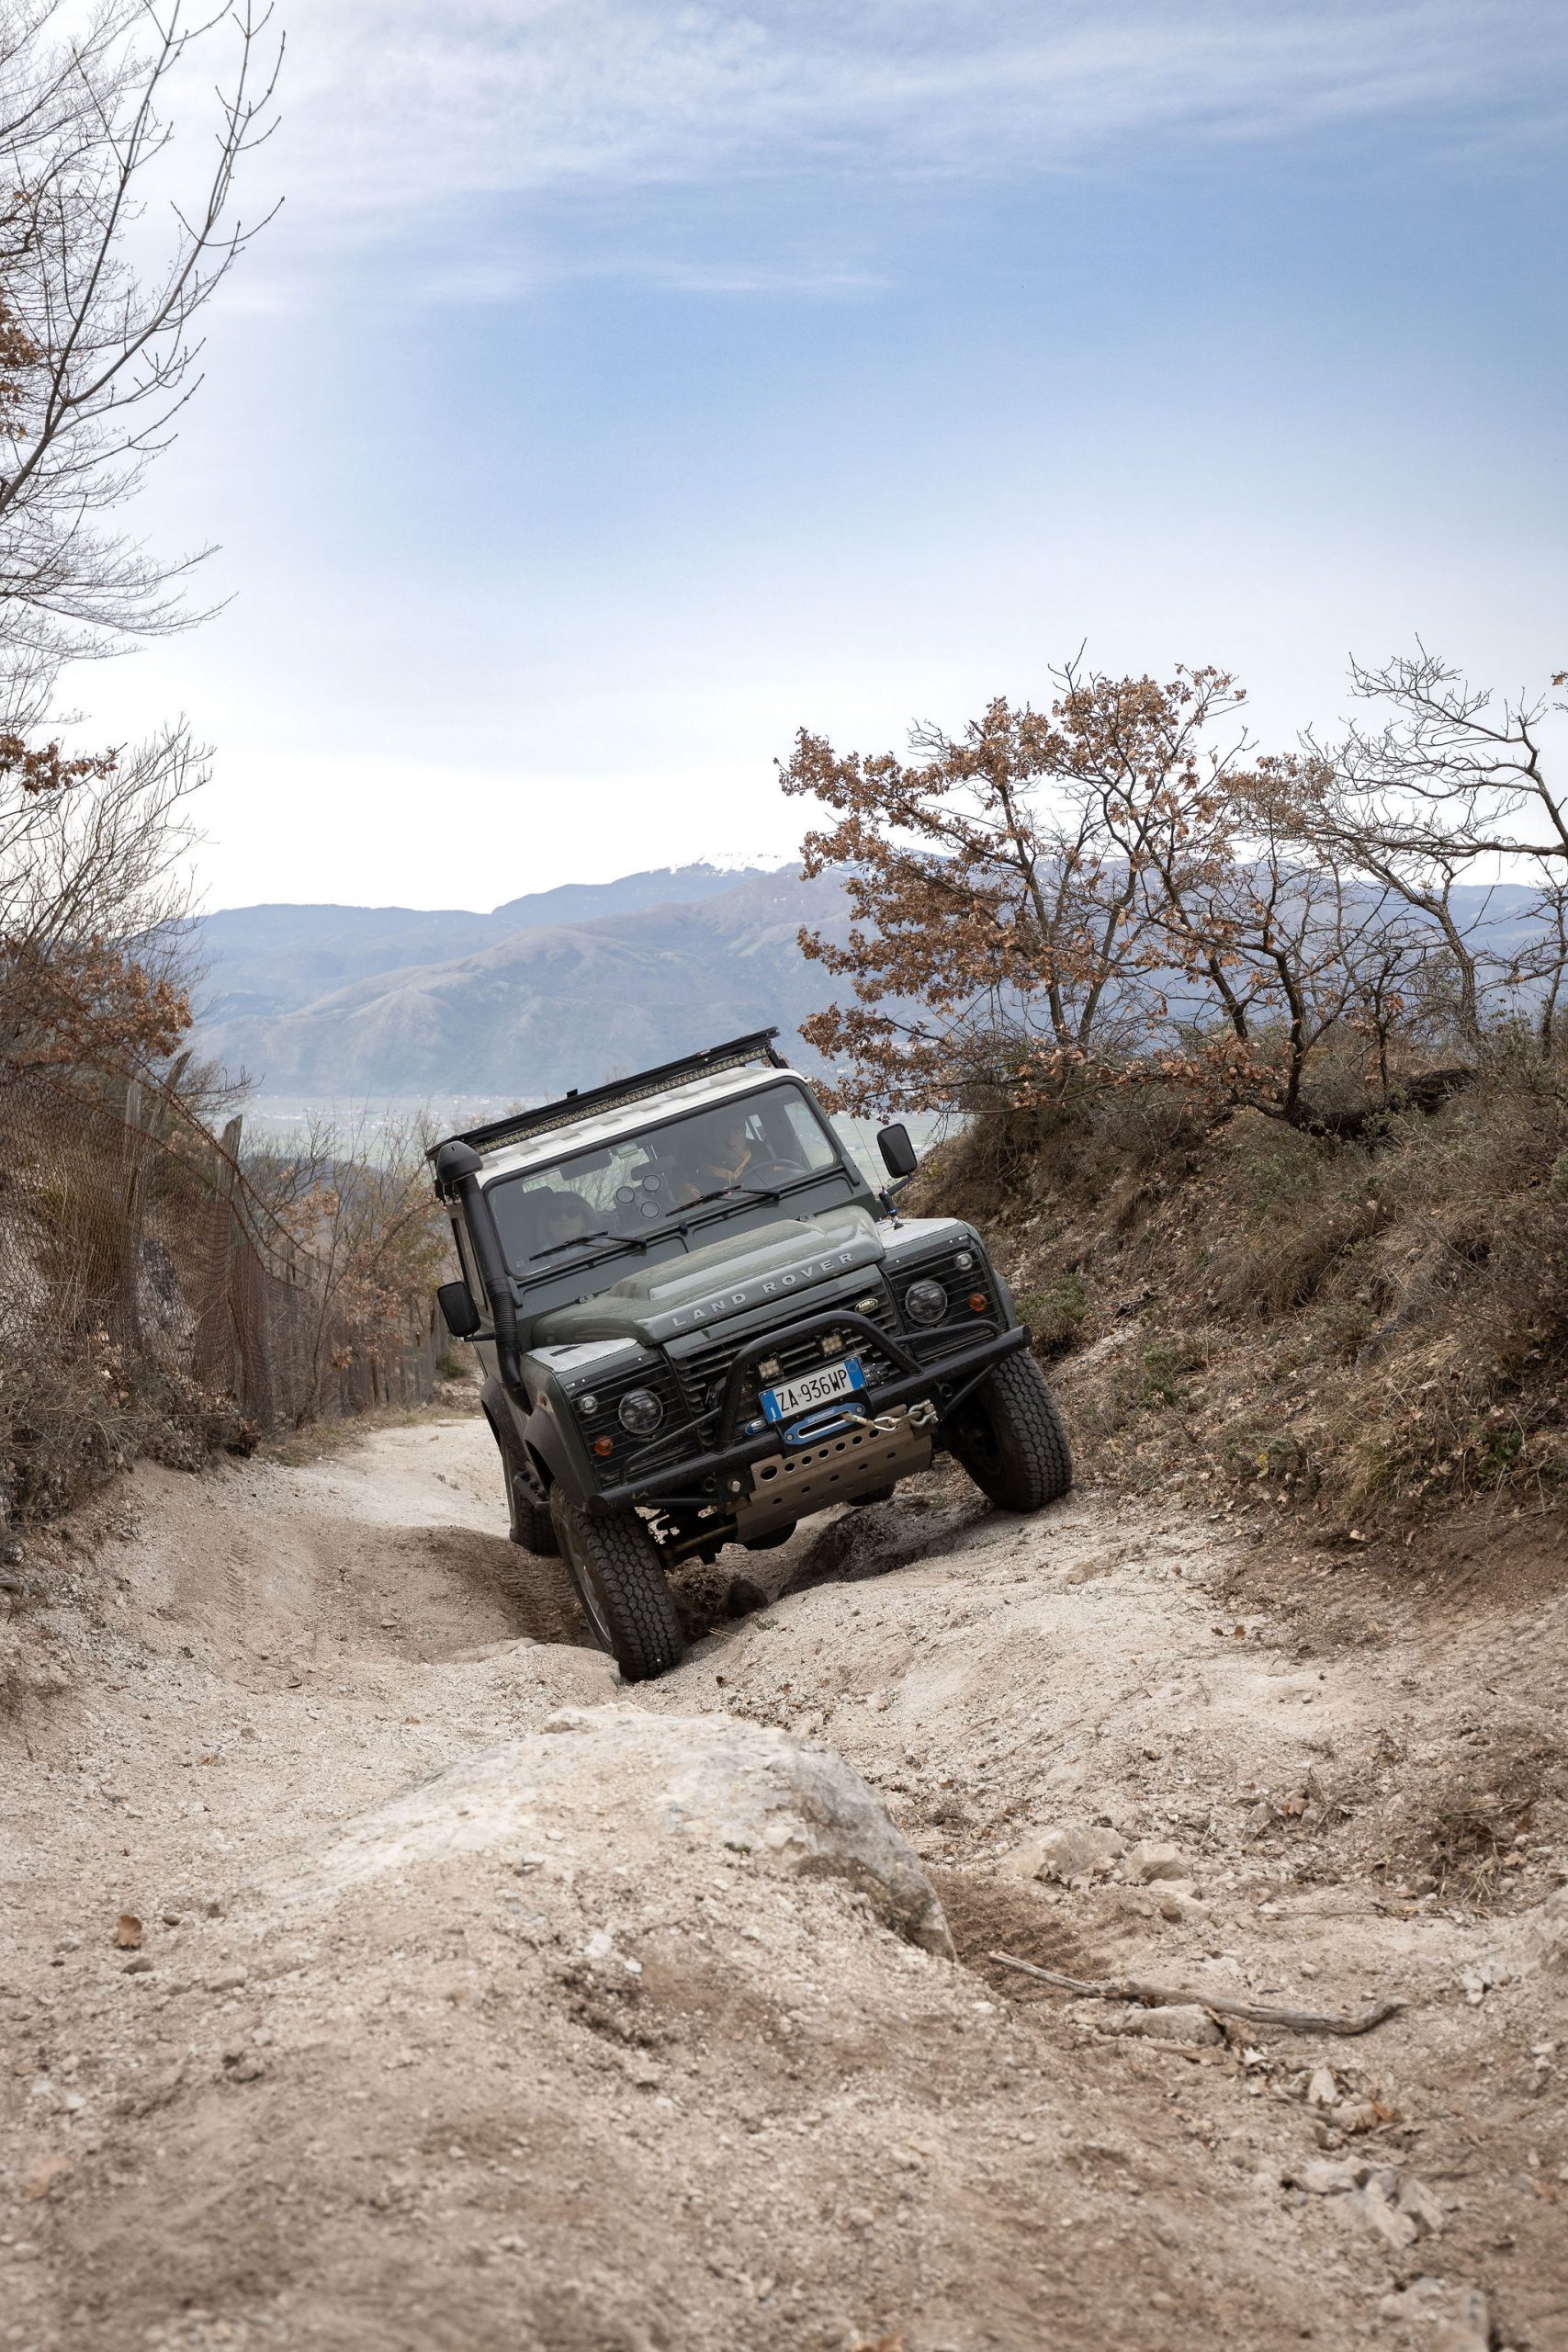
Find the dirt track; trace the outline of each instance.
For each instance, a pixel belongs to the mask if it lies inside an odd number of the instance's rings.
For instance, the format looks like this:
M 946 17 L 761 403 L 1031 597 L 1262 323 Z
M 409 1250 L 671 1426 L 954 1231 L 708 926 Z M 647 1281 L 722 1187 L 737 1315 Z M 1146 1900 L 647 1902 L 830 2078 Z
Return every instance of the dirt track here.
M 0 2176 L 0 2344 L 37 2352 L 132 2344 L 626 2347 L 1151 2347 L 1373 2344 L 1464 2352 L 1568 2344 L 1562 1676 L 1568 1604 L 1516 1579 L 1507 1596 L 1393 1600 L 1366 1570 L 1261 1556 L 1206 1519 L 1082 1498 L 1035 1523 L 998 1519 L 940 1476 L 881 1508 L 813 1521 L 786 1550 L 735 1558 L 778 1600 L 728 1617 L 726 1577 L 695 1576 L 683 1598 L 701 1637 L 680 1672 L 634 1697 L 650 1713 L 750 1715 L 832 1745 L 874 1783 L 929 1867 L 969 1971 L 911 1951 L 829 1889 L 765 1886 L 741 1858 L 666 1883 L 607 1807 L 575 1870 L 555 1872 L 531 1940 L 500 1934 L 460 1860 L 306 1937 L 245 1894 L 283 1857 L 439 1768 L 622 1692 L 551 1594 L 518 1595 L 483 1425 L 460 1419 L 387 1432 L 317 1465 L 231 1467 L 203 1480 L 142 1470 L 76 1540 L 27 1564 L 37 1591 L 7 1630 L 4 2176 Z M 1062 1969 L 1338 2013 L 1393 1995 L 1409 2008 L 1358 2041 L 1262 2030 L 1165 2044 L 1107 2030 L 1136 2020 L 998 1968 L 993 1949 Z M 618 1904 L 616 1933 L 647 1956 L 635 2017 L 571 1939 Z M 1065 1886 L 1031 1875 L 1056 1827 L 1102 1830 L 1103 1876 L 1068 1854 Z M 146 1923 L 140 1950 L 115 1946 L 121 1911 Z M 1333 2188 L 1325 2164 L 1370 2174 L 1370 2186 Z

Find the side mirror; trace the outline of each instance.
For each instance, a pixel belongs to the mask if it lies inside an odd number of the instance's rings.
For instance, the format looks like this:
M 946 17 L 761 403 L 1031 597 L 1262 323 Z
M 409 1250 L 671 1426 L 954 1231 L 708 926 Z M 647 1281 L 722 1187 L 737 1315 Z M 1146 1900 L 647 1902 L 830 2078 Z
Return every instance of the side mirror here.
M 907 1128 L 901 1122 L 883 1127 L 875 1137 L 882 1160 L 890 1176 L 897 1180 L 906 1179 L 914 1173 L 918 1165 L 918 1157 Z
M 448 1331 L 455 1340 L 465 1340 L 473 1338 L 480 1328 L 481 1319 L 466 1283 L 459 1279 L 437 1286 L 436 1299 Z

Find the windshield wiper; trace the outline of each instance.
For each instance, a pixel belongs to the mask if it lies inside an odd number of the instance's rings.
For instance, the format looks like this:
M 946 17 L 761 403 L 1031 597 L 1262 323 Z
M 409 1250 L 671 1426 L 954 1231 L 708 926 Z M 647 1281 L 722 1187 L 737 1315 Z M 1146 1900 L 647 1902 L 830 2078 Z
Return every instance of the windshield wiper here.
M 682 1213 L 721 1200 L 761 1199 L 776 1204 L 782 1199 L 782 1193 L 774 1188 L 751 1186 L 724 1186 L 698 1195 L 695 1199 L 682 1204 Z
M 574 1237 L 531 1254 L 530 1263 L 594 1241 L 621 1238 L 607 1228 L 603 1228 Z
M 724 1186 L 700 1195 L 647 1233 L 619 1234 L 609 1228 L 600 1228 L 549 1246 L 530 1255 L 529 1264 L 593 1243 L 606 1241 L 644 1253 L 660 1234 L 686 1229 L 690 1212 L 722 1202 L 761 1200 L 777 1204 L 783 1196 L 779 1191 L 769 1187 Z
M 610 1228 L 600 1228 L 548 1247 L 533 1254 L 527 1261 L 530 1265 L 539 1260 L 560 1254 L 567 1250 L 599 1241 L 610 1241 L 618 1250 L 625 1249 L 646 1254 L 653 1235 L 641 1232 L 625 1234 L 617 1233 Z M 600 1257 L 613 1253 L 599 1252 Z
M 679 1214 L 671 1214 L 657 1230 L 663 1233 L 675 1232 L 685 1238 L 694 1224 L 714 1221 L 722 1212 L 721 1204 L 759 1200 L 777 1204 L 783 1197 L 780 1192 L 771 1187 L 721 1187 L 683 1204 Z M 697 1216 L 693 1213 L 706 1209 L 707 1216 Z

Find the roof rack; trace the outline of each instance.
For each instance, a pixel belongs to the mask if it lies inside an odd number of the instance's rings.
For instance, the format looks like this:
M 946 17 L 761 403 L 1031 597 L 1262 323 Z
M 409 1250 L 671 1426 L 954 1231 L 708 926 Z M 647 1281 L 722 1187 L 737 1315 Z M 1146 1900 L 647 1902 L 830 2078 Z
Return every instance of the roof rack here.
M 780 1069 L 790 1066 L 773 1046 L 780 1032 L 773 1027 L 761 1030 L 583 1092 L 572 1089 L 561 1099 L 461 1133 L 442 1141 L 459 1140 L 483 1154 L 551 1128 L 574 1123 L 589 1113 L 629 1102 L 667 1091 L 685 1080 L 760 1060 Z M 433 1162 L 442 1145 L 435 1145 L 426 1155 Z

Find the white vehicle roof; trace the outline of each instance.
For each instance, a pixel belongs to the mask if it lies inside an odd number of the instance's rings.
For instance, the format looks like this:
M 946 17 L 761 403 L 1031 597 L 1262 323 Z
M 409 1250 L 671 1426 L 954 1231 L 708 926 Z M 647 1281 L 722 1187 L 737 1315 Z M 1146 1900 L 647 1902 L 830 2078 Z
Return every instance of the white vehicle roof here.
M 638 1133 L 685 1112 L 705 1108 L 724 1101 L 792 1082 L 809 1089 L 809 1082 L 795 1070 L 781 1066 L 760 1069 L 755 1066 L 705 1074 L 616 1106 L 585 1106 L 581 1119 L 565 1118 L 544 1130 L 485 1154 L 481 1180 L 487 1187 L 499 1179 L 557 1160 L 572 1153 Z

